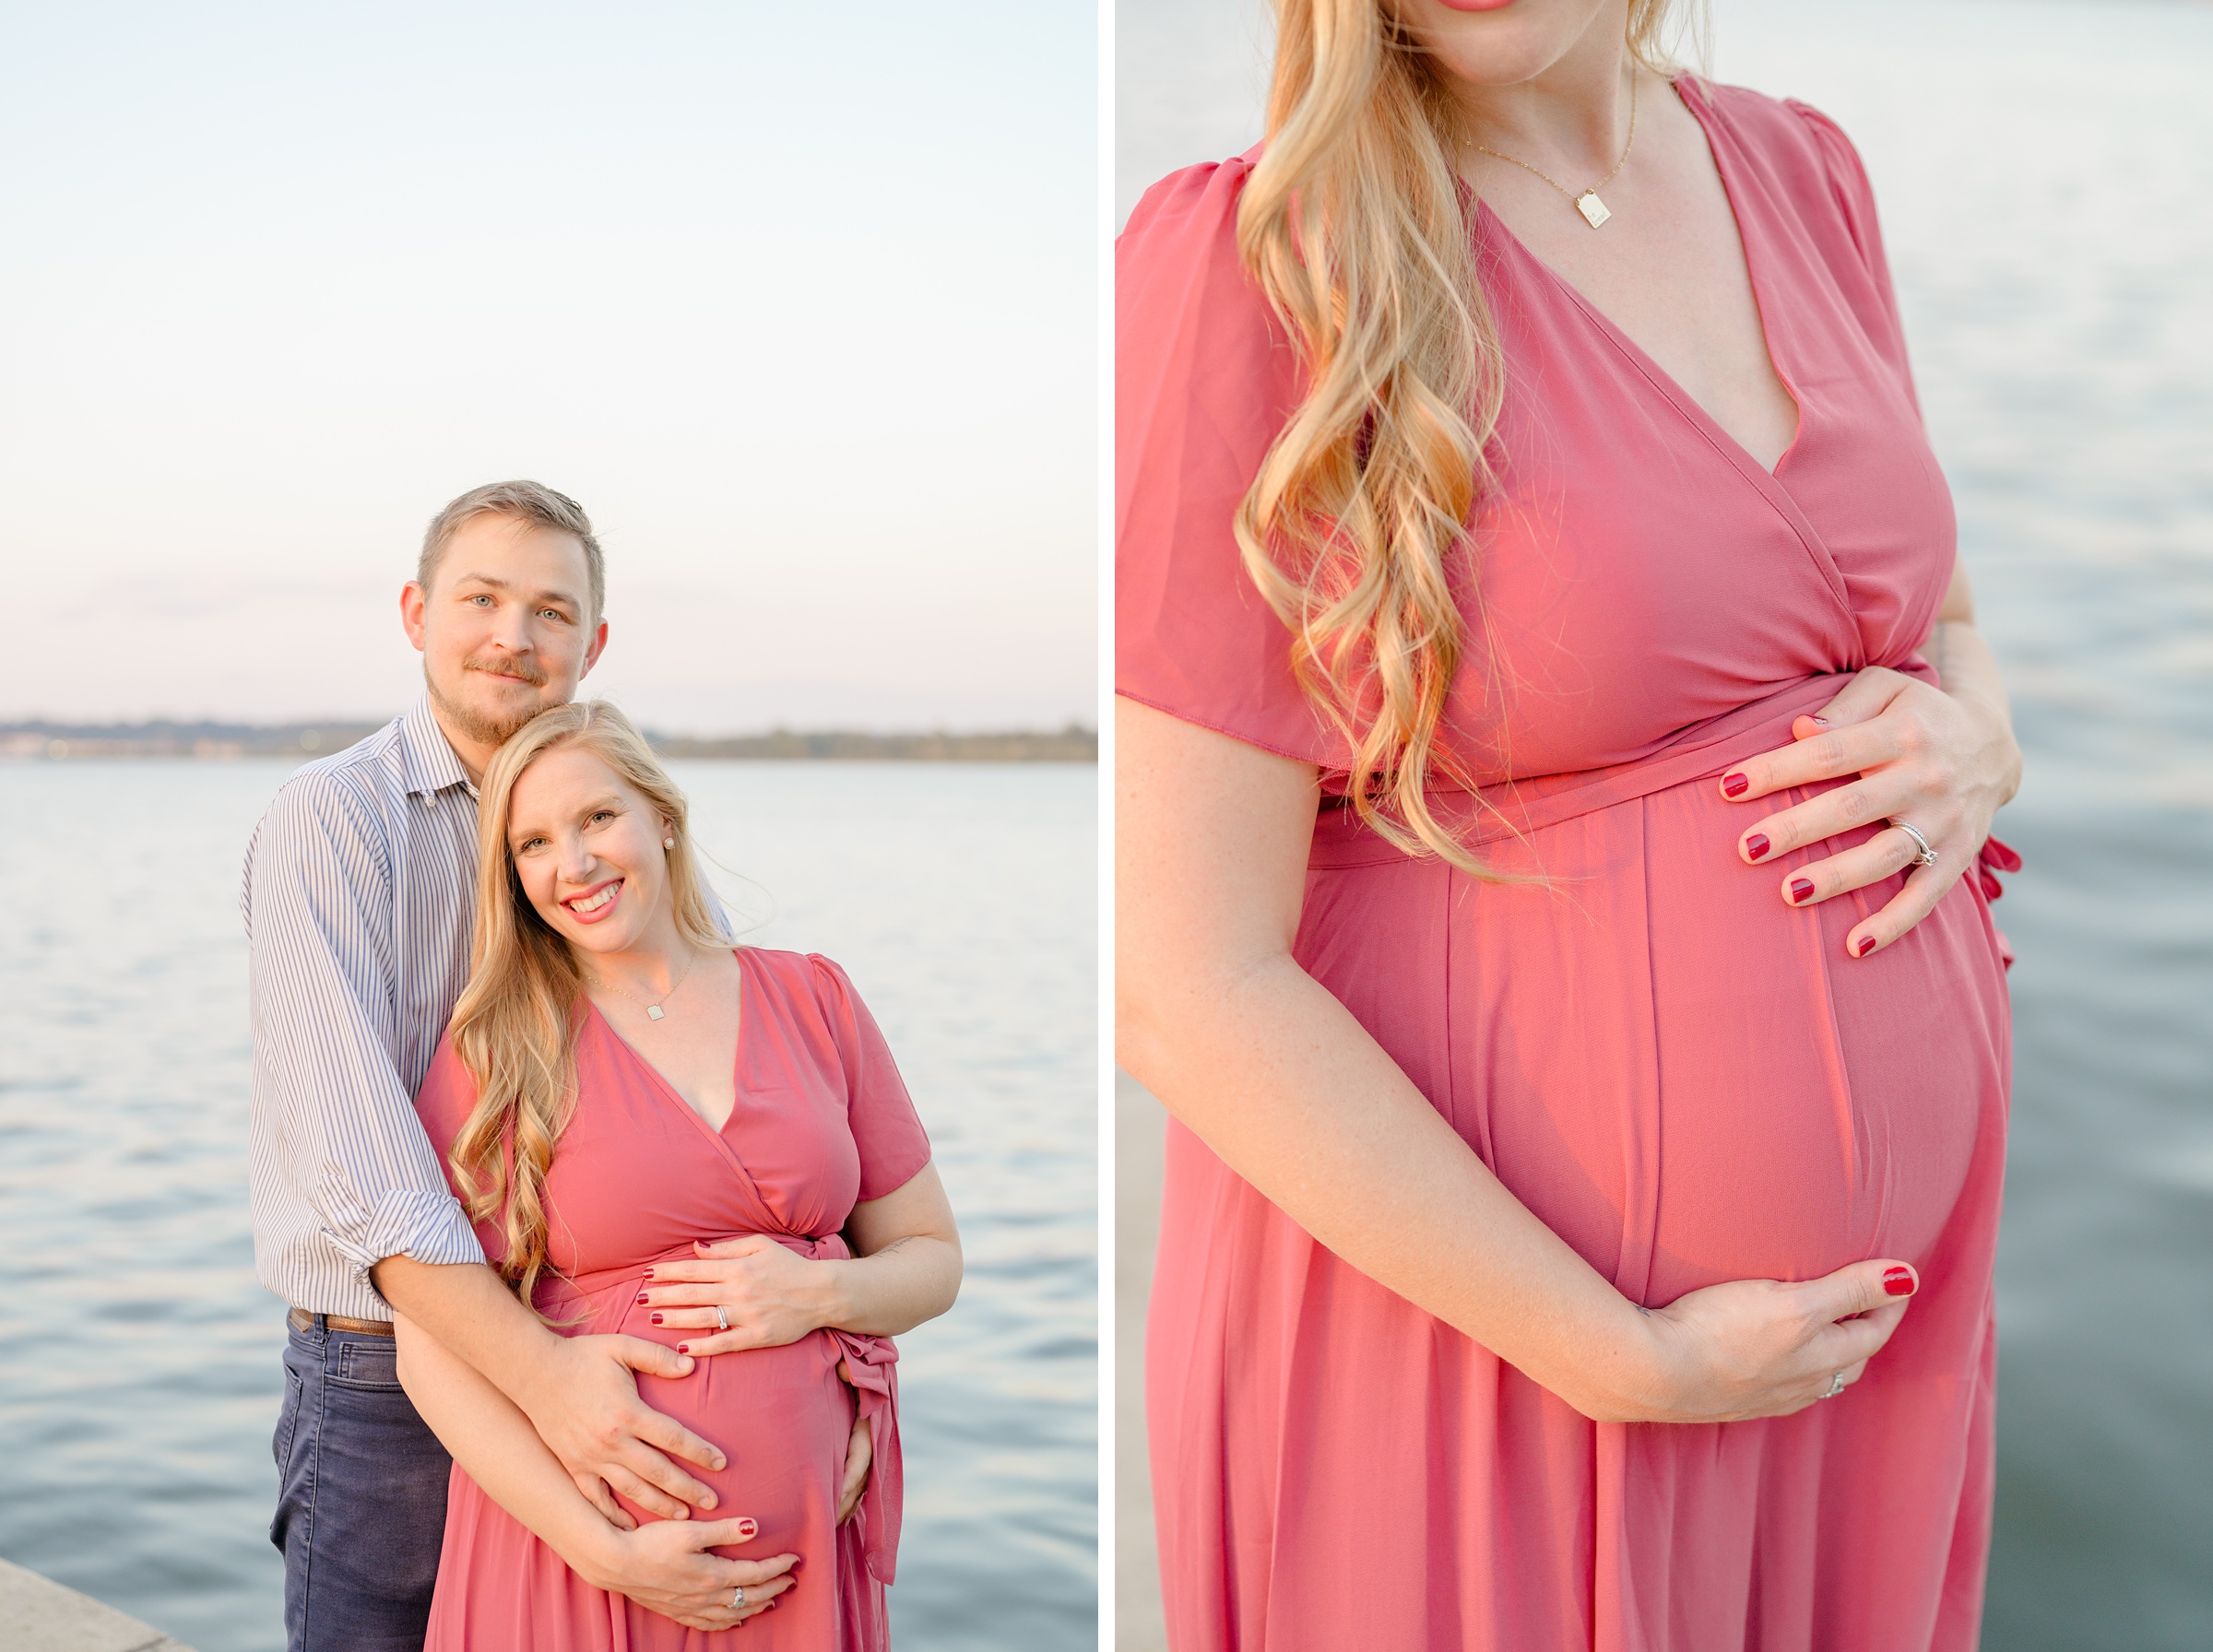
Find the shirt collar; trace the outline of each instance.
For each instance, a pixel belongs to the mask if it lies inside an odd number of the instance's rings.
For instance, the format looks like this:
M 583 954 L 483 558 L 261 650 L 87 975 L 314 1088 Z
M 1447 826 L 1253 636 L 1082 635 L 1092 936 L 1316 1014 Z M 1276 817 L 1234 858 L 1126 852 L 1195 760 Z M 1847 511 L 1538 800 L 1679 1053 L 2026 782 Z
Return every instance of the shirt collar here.
M 433 714 L 426 694 L 401 719 L 398 730 L 406 787 L 408 795 L 429 795 L 461 785 L 473 798 L 478 793 Z

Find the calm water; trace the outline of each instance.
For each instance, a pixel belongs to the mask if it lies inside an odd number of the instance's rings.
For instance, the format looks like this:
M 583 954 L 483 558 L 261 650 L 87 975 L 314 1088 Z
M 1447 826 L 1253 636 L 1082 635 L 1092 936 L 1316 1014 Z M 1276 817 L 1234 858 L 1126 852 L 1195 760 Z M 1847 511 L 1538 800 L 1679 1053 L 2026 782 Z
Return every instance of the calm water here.
M 1985 627 L 2008 672 L 2030 766 L 2027 788 L 1998 826 L 2030 863 L 1996 911 L 2016 943 L 2017 1086 L 2000 1277 L 2000 1484 L 1985 1645 L 1990 1652 L 2192 1652 L 2213 1645 L 2213 6 L 2095 0 L 1714 0 L 1711 66 L 1718 77 L 1815 102 L 1859 143 L 1876 183 L 1929 425 L 1953 486 Z M 1120 206 L 1170 167 L 1236 152 L 1258 136 L 1259 8 L 1237 0 L 1124 0 L 1119 15 Z
M 280 1395 L 281 1308 L 254 1281 L 245 1179 L 249 1050 L 236 877 L 245 839 L 289 765 L 147 762 L 0 765 L 0 856 L 15 883 L 0 928 L 0 1554 L 101 1598 L 209 1652 L 280 1648 L 281 1567 L 265 1535 L 276 1486 L 268 1443 Z M 827 953 L 846 965 L 886 1031 L 930 1133 L 967 1245 L 967 1282 L 953 1314 L 900 1339 L 909 1511 L 893 1609 L 898 1646 L 948 1652 L 1084 1647 L 1095 1641 L 1095 773 L 1088 767 L 857 764 L 679 764 L 713 855 L 745 879 L 719 878 L 734 909 L 763 920 L 751 939 Z

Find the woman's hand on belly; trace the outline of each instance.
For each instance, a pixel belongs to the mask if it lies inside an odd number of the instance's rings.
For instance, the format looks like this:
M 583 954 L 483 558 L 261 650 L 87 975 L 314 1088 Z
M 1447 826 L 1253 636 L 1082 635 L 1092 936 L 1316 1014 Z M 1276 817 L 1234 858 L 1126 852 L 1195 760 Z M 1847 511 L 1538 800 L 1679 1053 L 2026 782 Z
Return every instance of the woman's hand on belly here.
M 1856 1381 L 1900 1323 L 1919 1281 L 1911 1268 L 1902 1263 L 1874 1260 L 1852 1265 L 1809 1281 L 1736 1280 L 1694 1291 L 1646 1316 L 1658 1373 L 1650 1407 L 1608 1421 L 1700 1423 L 1792 1414 L 1828 1396 L 1839 1375 L 1846 1386 Z
M 1794 851 L 1877 822 L 1905 820 L 1920 832 L 1937 858 L 1912 869 L 1899 893 L 1847 932 L 1848 954 L 1861 958 L 1887 946 L 1917 926 L 1976 860 L 1997 810 L 2018 792 L 2022 763 L 2002 698 L 1969 690 L 1941 690 L 1887 667 L 1860 671 L 1821 714 L 1796 719 L 1793 745 L 1739 763 L 1721 779 L 1724 797 L 1746 803 L 1792 788 L 1837 780 L 1848 781 L 1745 828 L 1737 850 L 1748 864 L 1774 862 Z M 1893 826 L 1841 852 L 1785 870 L 1779 891 L 1786 903 L 1803 907 L 1876 883 L 1911 867 L 1921 847 L 1909 833 Z
M 639 1294 L 638 1304 L 653 1308 L 652 1323 L 668 1328 L 707 1333 L 678 1344 L 680 1351 L 698 1356 L 791 1344 L 827 1324 L 833 1282 L 828 1264 L 800 1257 L 765 1234 L 751 1234 L 696 1247 L 698 1259 L 658 1263 L 647 1272 L 647 1288 Z
M 867 1417 L 857 1416 L 848 1438 L 847 1454 L 842 1481 L 835 1524 L 843 1525 L 858 1506 L 866 1488 L 872 1462 L 872 1439 Z
M 790 1344 L 817 1329 L 831 1328 L 865 1336 L 895 1337 L 949 1310 L 956 1297 L 963 1268 L 958 1230 L 933 1162 L 927 1162 L 900 1187 L 851 1208 L 843 1233 L 850 1256 L 806 1258 L 762 1233 L 695 1245 L 696 1259 L 657 1263 L 646 1272 L 647 1288 L 637 1296 L 637 1305 L 653 1308 L 652 1323 L 663 1328 L 699 1332 L 678 1344 L 678 1351 L 696 1357 Z
M 633 1532 L 609 1532 L 609 1554 L 586 1578 L 596 1587 L 624 1595 L 647 1609 L 704 1632 L 728 1629 L 765 1610 L 795 1582 L 789 1572 L 799 1557 L 789 1552 L 762 1561 L 727 1559 L 706 1552 L 713 1547 L 736 1545 L 751 1540 L 758 1528 L 750 1517 L 713 1521 L 650 1521 Z M 744 1589 L 745 1605 L 734 1609 L 731 1603 L 739 1587 Z

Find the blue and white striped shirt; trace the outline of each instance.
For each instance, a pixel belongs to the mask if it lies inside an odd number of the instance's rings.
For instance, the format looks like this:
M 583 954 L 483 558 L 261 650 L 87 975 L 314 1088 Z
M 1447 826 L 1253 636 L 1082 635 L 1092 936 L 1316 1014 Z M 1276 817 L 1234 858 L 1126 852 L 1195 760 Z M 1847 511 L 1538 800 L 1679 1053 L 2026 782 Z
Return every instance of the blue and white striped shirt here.
M 477 794 L 425 701 L 374 736 L 302 769 L 282 785 L 247 848 L 242 903 L 249 940 L 254 1049 L 251 1179 L 257 1277 L 293 1307 L 370 1319 L 391 1317 L 366 1269 L 397 1253 L 432 1265 L 481 1262 L 483 1255 L 413 1109 L 414 1097 L 468 975 L 477 859 Z

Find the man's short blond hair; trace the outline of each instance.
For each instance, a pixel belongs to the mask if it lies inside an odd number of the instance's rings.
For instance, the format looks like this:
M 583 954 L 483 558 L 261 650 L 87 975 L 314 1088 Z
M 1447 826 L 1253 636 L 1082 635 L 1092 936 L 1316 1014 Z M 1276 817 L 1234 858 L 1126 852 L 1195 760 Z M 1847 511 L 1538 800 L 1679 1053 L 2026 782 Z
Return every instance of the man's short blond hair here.
M 426 594 L 452 537 L 467 523 L 480 515 L 494 514 L 574 536 L 583 547 L 588 570 L 590 621 L 596 624 L 604 610 L 604 572 L 602 549 L 586 513 L 575 501 L 534 480 L 512 480 L 480 486 L 450 502 L 432 521 L 426 532 L 419 560 L 417 578 Z

